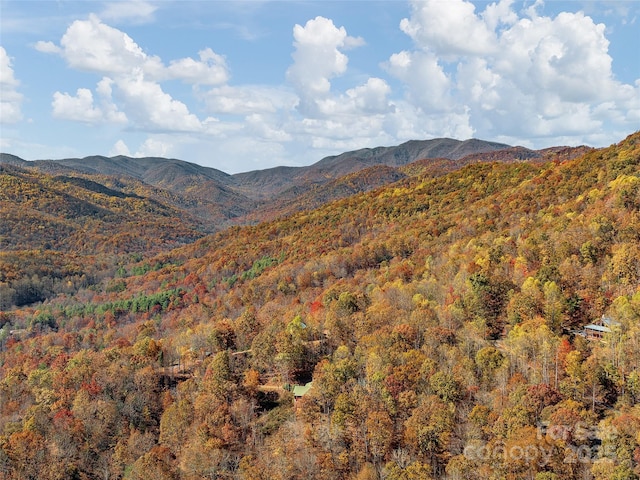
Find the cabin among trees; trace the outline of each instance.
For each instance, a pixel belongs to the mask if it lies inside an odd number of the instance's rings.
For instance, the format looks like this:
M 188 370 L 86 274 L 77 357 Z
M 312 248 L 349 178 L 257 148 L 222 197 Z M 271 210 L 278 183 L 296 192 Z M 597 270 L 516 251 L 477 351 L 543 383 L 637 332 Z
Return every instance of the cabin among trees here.
M 602 340 L 607 333 L 611 333 L 613 329 L 620 328 L 620 323 L 614 320 L 610 317 L 603 315 L 600 319 L 591 324 L 586 325 L 583 330 L 583 335 L 589 340 Z
M 307 382 L 304 386 L 300 385 L 297 385 L 293 386 L 292 391 L 294 399 L 294 402 L 297 402 L 301 398 L 306 395 L 311 388 L 312 386 L 312 382 Z

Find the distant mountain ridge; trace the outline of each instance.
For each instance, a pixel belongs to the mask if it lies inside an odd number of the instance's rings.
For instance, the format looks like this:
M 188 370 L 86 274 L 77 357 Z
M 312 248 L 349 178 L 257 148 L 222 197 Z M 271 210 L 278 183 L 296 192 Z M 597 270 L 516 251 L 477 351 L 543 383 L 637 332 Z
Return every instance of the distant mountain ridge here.
M 107 157 L 98 155 L 81 158 L 69 158 L 54 160 L 42 160 L 26 161 L 14 155 L 4 153 L 0 154 L 0 163 L 9 163 L 19 166 L 36 166 L 41 170 L 50 172 L 62 166 L 87 174 L 120 175 L 127 175 L 152 185 L 173 190 L 182 189 L 190 183 L 187 179 L 203 181 L 208 180 L 216 182 L 221 186 L 234 187 L 250 198 L 265 196 L 284 191 L 293 184 L 328 181 L 376 165 L 382 165 L 394 167 L 403 166 L 419 159 L 436 158 L 445 158 L 456 160 L 468 155 L 511 148 L 509 145 L 473 139 L 462 141 L 446 138 L 429 140 L 412 140 L 397 146 L 368 148 L 346 152 L 339 155 L 326 157 L 311 165 L 303 167 L 277 167 L 240 173 L 231 175 L 214 168 L 201 166 L 187 161 L 170 158 L 154 157 L 133 157 L 121 156 Z M 256 191 L 253 187 L 261 187 L 261 191 Z
M 34 169 L 50 175 L 83 176 L 112 190 L 121 190 L 125 194 L 135 193 L 135 180 L 157 190 L 144 193 L 167 205 L 188 211 L 190 215 L 201 220 L 209 232 L 230 224 L 254 223 L 264 217 L 272 218 L 303 209 L 314 208 L 326 202 L 394 182 L 413 171 L 428 171 L 434 175 L 454 170 L 470 163 L 485 161 L 521 161 L 547 158 L 550 153 L 475 139 L 462 141 L 449 138 L 438 138 L 429 140 L 412 140 L 396 146 L 364 148 L 324 158 L 312 165 L 301 167 L 282 166 L 234 174 L 173 158 L 151 157 L 138 158 L 123 156 L 106 157 L 98 155 L 81 158 L 27 161 L 7 153 L 0 154 L 0 164 L 8 164 L 27 169 Z M 563 147 L 554 147 L 551 151 L 560 151 Z M 358 172 L 364 172 L 359 179 Z
M 462 141 L 447 138 L 441 138 L 430 140 L 420 141 L 412 140 L 394 147 L 388 147 L 366 148 L 325 158 L 316 163 L 315 166 L 324 168 L 345 163 L 346 159 L 353 159 L 370 164 L 384 164 L 390 166 L 402 166 L 419 159 L 434 158 L 447 158 L 456 160 L 470 154 L 506 149 L 511 146 L 504 144 L 473 139 Z
M 343 153 L 339 155 L 326 157 L 307 167 L 279 167 L 236 174 L 232 176 L 238 181 L 238 188 L 247 194 L 251 192 L 263 198 L 281 192 L 294 185 L 313 183 L 323 183 L 377 165 L 396 167 L 403 166 L 420 159 L 445 158 L 456 160 L 472 153 L 481 153 L 510 148 L 509 145 L 473 139 L 462 141 L 446 138 L 429 140 L 412 140 L 396 146 L 386 147 L 364 148 Z

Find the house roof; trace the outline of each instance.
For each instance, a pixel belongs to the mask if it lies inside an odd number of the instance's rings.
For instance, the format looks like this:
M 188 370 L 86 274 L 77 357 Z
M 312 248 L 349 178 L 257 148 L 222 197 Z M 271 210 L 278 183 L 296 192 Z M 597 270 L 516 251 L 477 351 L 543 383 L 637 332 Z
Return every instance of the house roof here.
M 293 388 L 293 393 L 294 397 L 301 397 L 305 395 L 309 390 L 312 386 L 312 382 L 308 382 L 303 386 L 299 385 L 295 385 Z
M 607 326 L 620 326 L 620 323 L 614 320 L 610 317 L 603 316 L 602 319 L 602 323 Z
M 610 328 L 605 326 L 593 324 L 589 324 L 584 327 L 585 329 L 597 331 L 607 333 L 608 333 L 612 330 Z

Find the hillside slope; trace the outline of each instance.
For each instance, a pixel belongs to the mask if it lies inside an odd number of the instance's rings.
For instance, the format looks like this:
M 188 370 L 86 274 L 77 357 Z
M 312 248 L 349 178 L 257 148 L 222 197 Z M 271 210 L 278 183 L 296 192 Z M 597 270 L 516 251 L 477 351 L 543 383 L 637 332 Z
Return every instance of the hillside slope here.
M 438 177 L 422 172 L 381 188 L 256 226 L 230 228 L 154 258 L 151 272 L 127 268 L 97 288 L 51 300 L 41 306 L 3 312 L 0 353 L 0 465 L 9 476 L 48 478 L 111 476 L 125 478 L 355 479 L 523 478 L 576 480 L 638 477 L 640 373 L 640 131 L 615 145 L 570 159 L 550 156 L 548 162 L 475 163 Z M 587 340 L 577 333 L 606 314 L 617 326 L 601 340 Z M 309 392 L 295 400 L 287 385 L 311 382 Z
M 51 175 L 6 164 L 0 164 L 0 309 L 40 301 L 57 292 L 72 293 L 77 288 L 96 282 L 102 271 L 115 271 L 117 263 L 133 255 L 150 256 L 196 240 L 204 235 L 202 224 L 195 218 L 167 203 L 156 200 L 154 193 L 144 188 L 137 189 L 146 196 L 120 189 L 112 188 L 103 183 L 77 176 Z
M 237 178 L 216 170 L 174 159 L 94 156 L 80 159 L 26 161 L 9 154 L 1 154 L 0 163 L 4 168 L 6 184 L 3 199 L 0 245 L 8 251 L 22 251 L 5 256 L 0 271 L 2 306 L 28 303 L 29 299 L 41 300 L 59 291 L 73 292 L 76 284 L 86 285 L 90 269 L 76 267 L 88 255 L 120 255 L 117 260 L 113 256 L 108 262 L 113 268 L 124 252 L 147 255 L 199 238 L 199 232 L 213 232 L 231 224 L 239 225 L 273 219 L 299 211 L 312 209 L 329 202 L 391 183 L 405 176 L 401 171 L 377 163 L 389 163 L 394 151 L 402 153 L 403 161 L 413 156 L 438 152 L 455 156 L 471 151 L 494 150 L 504 146 L 478 141 L 461 142 L 446 139 L 423 142 L 410 142 L 401 146 L 351 152 L 298 171 L 307 173 L 293 175 L 288 167 L 248 174 L 249 183 L 273 181 L 273 185 L 260 187 L 266 192 L 283 190 L 258 203 L 239 192 L 243 189 Z M 440 161 L 423 160 L 434 176 L 462 166 L 466 160 L 451 160 L 445 169 Z M 81 280 L 70 281 L 68 272 L 60 267 L 52 267 L 51 255 L 62 255 L 73 267 L 69 271 L 82 271 Z M 377 165 L 337 178 L 338 172 L 356 169 L 355 156 Z M 332 173 L 311 174 L 327 163 L 331 164 Z M 500 157 L 504 161 L 518 161 L 518 152 Z M 17 271 L 21 262 L 30 266 L 22 272 Z M 482 154 L 475 154 L 472 161 L 482 161 Z M 270 175 L 275 173 L 279 180 L 275 181 Z M 175 224 L 169 218 L 181 218 Z M 256 198 L 264 195 L 251 191 Z M 96 260 L 85 262 L 91 266 Z M 138 219 L 144 213 L 145 221 Z
M 291 187 L 270 198 L 258 204 L 254 211 L 239 219 L 244 223 L 257 223 L 275 219 L 279 217 L 287 216 L 303 210 L 312 210 L 331 202 L 393 183 L 407 176 L 398 169 L 391 167 L 379 165 L 363 169 L 327 182 L 309 183 Z
M 188 210 L 190 214 L 196 216 L 206 223 L 214 223 L 220 226 L 227 220 L 245 214 L 254 208 L 254 202 L 234 189 L 234 181 L 231 176 L 221 171 L 180 160 L 153 157 L 137 158 L 121 156 L 111 157 L 95 156 L 54 160 L 25 161 L 12 155 L 2 154 L 0 163 L 12 163 L 25 168 L 33 168 L 45 173 L 92 176 L 117 178 L 126 183 L 131 183 L 131 179 L 137 180 L 150 187 L 173 194 L 168 199 L 165 192 L 164 200 L 175 201 L 174 206 Z M 214 231 L 215 227 L 208 230 Z

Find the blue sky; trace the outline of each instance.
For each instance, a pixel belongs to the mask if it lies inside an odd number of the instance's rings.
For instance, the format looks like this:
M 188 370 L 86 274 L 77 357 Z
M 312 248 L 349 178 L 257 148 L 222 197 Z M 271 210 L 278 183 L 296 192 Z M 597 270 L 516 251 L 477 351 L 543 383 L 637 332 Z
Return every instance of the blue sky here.
M 183 159 L 232 173 L 284 165 L 306 165 L 342 151 L 437 137 L 476 138 L 538 148 L 556 145 L 608 146 L 640 128 L 640 1 L 518 1 L 470 2 L 465 0 L 377 1 L 119 1 L 115 2 L 0 0 L 0 150 L 29 159 L 76 157 L 95 155 L 163 156 Z

